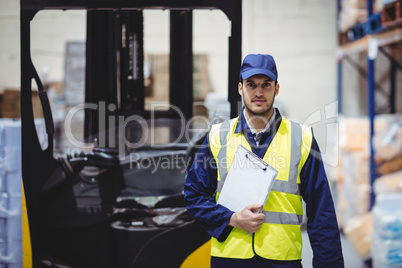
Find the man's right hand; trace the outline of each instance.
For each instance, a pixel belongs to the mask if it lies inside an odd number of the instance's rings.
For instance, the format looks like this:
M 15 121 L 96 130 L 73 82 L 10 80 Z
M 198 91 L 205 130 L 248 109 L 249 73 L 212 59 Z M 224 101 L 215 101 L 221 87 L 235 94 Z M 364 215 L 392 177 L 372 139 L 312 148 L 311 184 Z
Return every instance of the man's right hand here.
M 228 225 L 235 227 L 240 228 L 250 233 L 253 233 L 259 229 L 264 222 L 266 216 L 262 213 L 255 213 L 252 211 L 258 210 L 262 208 L 262 204 L 255 204 L 253 205 L 249 205 L 239 212 L 237 212 L 232 215 Z

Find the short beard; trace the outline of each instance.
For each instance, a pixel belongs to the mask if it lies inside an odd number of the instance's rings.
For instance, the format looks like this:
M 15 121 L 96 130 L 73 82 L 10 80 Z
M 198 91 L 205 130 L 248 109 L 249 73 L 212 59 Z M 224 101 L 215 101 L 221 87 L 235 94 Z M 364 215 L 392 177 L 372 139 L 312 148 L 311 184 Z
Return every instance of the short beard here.
M 256 113 L 254 112 L 248 107 L 246 103 L 244 103 L 245 107 L 249 113 L 250 113 L 254 116 L 262 117 L 266 115 L 273 107 L 273 103 L 265 112 L 261 113 Z

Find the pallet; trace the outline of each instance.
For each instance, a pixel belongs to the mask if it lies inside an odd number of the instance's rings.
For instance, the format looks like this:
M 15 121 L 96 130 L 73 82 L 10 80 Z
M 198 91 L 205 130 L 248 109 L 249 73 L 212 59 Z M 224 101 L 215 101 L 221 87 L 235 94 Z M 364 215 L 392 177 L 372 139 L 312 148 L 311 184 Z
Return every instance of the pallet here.
M 372 15 L 371 15 L 367 21 L 366 22 L 357 24 L 353 27 L 347 30 L 347 41 L 350 42 L 357 40 L 363 37 L 368 34 L 373 34 L 381 31 L 385 29 L 382 25 L 382 21 L 381 19 L 382 15 L 381 13 L 377 13 Z
M 388 4 L 384 6 L 381 12 L 381 22 L 384 27 L 388 27 L 396 25 L 402 23 L 402 13 L 401 9 L 402 5 L 402 0 L 398 0 L 398 1 L 391 3 Z
M 339 32 L 338 35 L 338 43 L 339 45 L 343 45 L 347 43 L 348 43 L 348 38 L 346 30 L 345 32 Z
M 366 27 L 367 27 L 367 33 L 369 34 L 373 34 L 384 30 L 384 29 L 381 18 L 382 18 L 382 13 L 380 12 L 369 16 Z
M 348 29 L 347 34 L 347 38 L 349 42 L 351 42 L 359 39 L 363 37 L 367 34 L 367 28 L 366 23 L 358 23 L 352 28 Z

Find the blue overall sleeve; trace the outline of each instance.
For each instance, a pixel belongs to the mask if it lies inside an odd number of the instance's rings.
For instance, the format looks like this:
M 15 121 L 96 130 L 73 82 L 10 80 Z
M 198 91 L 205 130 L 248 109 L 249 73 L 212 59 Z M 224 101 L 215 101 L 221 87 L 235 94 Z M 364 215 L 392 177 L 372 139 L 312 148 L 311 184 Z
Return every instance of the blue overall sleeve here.
M 306 162 L 301 171 L 301 190 L 302 196 L 306 204 L 306 210 L 308 219 L 307 226 L 307 230 L 314 255 L 313 260 L 313 267 L 344 267 L 344 264 L 339 231 L 333 201 L 321 156 L 319 148 L 315 138 L 313 138 L 310 154 Z
M 209 148 L 208 135 L 196 155 L 193 163 L 186 177 L 184 188 L 184 196 L 186 208 L 191 216 L 213 237 L 222 242 L 226 239 L 232 229 L 228 224 L 232 215 L 234 212 L 221 205 L 216 204 L 214 195 L 217 187 L 217 171 L 216 162 Z

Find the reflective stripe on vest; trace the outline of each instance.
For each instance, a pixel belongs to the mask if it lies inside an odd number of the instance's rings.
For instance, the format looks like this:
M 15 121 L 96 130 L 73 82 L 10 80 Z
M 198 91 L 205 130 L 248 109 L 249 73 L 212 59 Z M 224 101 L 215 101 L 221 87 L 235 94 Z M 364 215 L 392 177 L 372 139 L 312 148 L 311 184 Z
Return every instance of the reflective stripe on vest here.
M 302 221 L 302 203 L 300 193 L 300 183 L 299 174 L 310 151 L 312 135 L 311 130 L 306 131 L 298 124 L 283 118 L 280 126 L 264 156 L 264 160 L 278 170 L 280 175 L 275 180 L 271 194 L 264 207 L 265 221 L 259 230 L 252 236 L 243 230 L 238 228 L 233 229 L 226 240 L 221 243 L 212 237 L 211 256 L 244 259 L 251 258 L 256 254 L 264 258 L 278 260 L 295 260 L 301 258 L 301 238 L 300 225 Z M 211 130 L 209 139 L 211 151 L 217 163 L 218 168 L 217 197 L 218 198 L 234 156 L 235 151 L 240 143 L 251 151 L 250 146 L 242 133 L 234 133 L 238 118 L 214 126 Z
M 303 215 L 298 215 L 294 213 L 284 213 L 268 211 L 264 211 L 261 213 L 265 214 L 265 223 L 281 224 L 300 225 L 302 221 L 303 217 Z
M 218 169 L 220 179 L 218 182 L 217 190 L 218 194 L 220 192 L 222 188 L 228 172 L 228 169 L 226 165 L 226 161 L 224 161 L 227 157 L 227 149 L 226 151 L 228 132 L 229 134 L 230 129 L 231 121 L 227 121 L 229 120 L 223 122 L 219 130 L 219 138 L 221 147 L 218 153 L 217 157 L 221 168 Z

